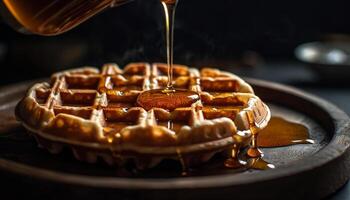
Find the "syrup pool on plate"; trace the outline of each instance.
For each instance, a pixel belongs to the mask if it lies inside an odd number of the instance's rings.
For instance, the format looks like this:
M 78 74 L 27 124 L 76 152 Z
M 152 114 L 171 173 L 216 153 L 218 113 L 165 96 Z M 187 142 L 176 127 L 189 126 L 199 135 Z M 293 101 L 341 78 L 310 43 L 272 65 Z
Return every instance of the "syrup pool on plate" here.
M 302 124 L 294 122 L 289 121 L 281 117 L 272 117 L 267 127 L 260 131 L 257 138 L 255 142 L 257 147 L 269 148 L 276 147 L 283 147 L 292 145 L 303 144 L 312 144 L 316 142 L 310 138 L 309 131 L 307 127 Z M 262 170 L 275 168 L 275 166 L 263 159 L 263 153 L 259 156 L 249 156 L 241 160 L 239 157 L 239 148 L 234 146 L 232 149 L 232 153 L 231 157 L 226 160 L 224 164 L 228 168 L 234 169 L 243 167 L 251 169 L 260 169 Z

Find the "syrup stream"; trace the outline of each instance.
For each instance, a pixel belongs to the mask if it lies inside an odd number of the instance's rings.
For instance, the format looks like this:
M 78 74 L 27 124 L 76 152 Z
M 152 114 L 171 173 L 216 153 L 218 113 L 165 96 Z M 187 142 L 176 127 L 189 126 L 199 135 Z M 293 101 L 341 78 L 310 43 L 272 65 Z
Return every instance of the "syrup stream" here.
M 166 48 L 167 52 L 168 78 L 167 86 L 161 92 L 166 95 L 167 95 L 167 99 L 175 99 L 179 95 L 178 91 L 175 90 L 173 86 L 173 57 L 174 35 L 174 24 L 176 9 L 178 1 L 179 0 L 161 0 L 162 5 L 164 10 L 165 22 Z M 181 152 L 180 149 L 177 149 L 177 156 L 179 161 L 180 161 L 182 168 L 182 175 L 185 176 L 187 175 L 187 168 L 186 163 L 185 163 Z M 171 93 L 177 94 L 172 97 L 168 95 Z M 182 102 L 182 98 L 181 100 L 180 98 L 178 102 Z
M 168 79 L 167 86 L 164 90 L 164 92 L 168 93 L 169 92 L 175 92 L 174 88 L 173 87 L 173 54 L 174 34 L 174 25 L 175 13 L 178 1 L 179 0 L 161 0 L 162 5 L 164 10 L 165 21 L 166 35 L 166 44 L 167 54 L 168 74 Z

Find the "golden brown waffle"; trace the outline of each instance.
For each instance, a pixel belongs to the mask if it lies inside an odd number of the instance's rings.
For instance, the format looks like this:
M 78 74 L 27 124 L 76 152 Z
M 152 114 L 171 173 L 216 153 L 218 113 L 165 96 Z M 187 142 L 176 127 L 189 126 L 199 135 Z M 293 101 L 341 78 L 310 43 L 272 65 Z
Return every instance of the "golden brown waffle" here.
M 133 159 L 138 167 L 150 167 L 155 165 L 165 158 L 180 159 L 187 164 L 200 163 L 208 160 L 216 153 L 227 149 L 234 144 L 245 146 L 249 144 L 251 139 L 251 130 L 259 130 L 265 127 L 270 118 L 270 112 L 268 108 L 253 92 L 252 88 L 240 78 L 230 73 L 220 71 L 216 69 L 205 68 L 200 71 L 180 65 L 174 65 L 174 88 L 191 90 L 199 94 L 200 100 L 186 107 L 182 107 L 171 110 L 166 110 L 162 108 L 143 108 L 138 106 L 136 102 L 138 95 L 143 91 L 165 87 L 167 82 L 167 66 L 163 64 L 133 63 L 126 66 L 123 70 L 114 64 L 106 64 L 100 72 L 97 68 L 86 67 L 54 74 L 51 79 L 51 84 L 41 83 L 32 86 L 16 108 L 16 115 L 23 124 L 35 137 L 41 146 L 53 153 L 59 153 L 65 145 L 70 147 L 77 159 L 95 163 L 99 157 L 111 164 L 122 164 Z

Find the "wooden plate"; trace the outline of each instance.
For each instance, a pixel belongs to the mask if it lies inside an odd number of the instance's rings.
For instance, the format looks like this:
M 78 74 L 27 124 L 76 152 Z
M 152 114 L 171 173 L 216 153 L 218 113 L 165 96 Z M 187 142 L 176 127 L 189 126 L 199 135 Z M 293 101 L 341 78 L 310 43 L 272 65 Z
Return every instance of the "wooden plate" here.
M 1 194 L 19 197 L 52 197 L 58 199 L 71 197 L 117 199 L 158 199 L 162 198 L 173 199 L 238 199 L 275 198 L 284 199 L 319 198 L 327 196 L 343 185 L 349 179 L 350 159 L 349 155 L 350 137 L 350 124 L 348 116 L 332 104 L 299 90 L 273 83 L 251 79 L 247 80 L 253 85 L 257 94 L 270 105 L 274 116 L 282 116 L 287 120 L 299 122 L 309 127 L 311 138 L 315 140 L 316 144 L 304 144 L 285 147 L 264 149 L 266 160 L 276 165 L 276 169 L 263 171 L 254 170 L 242 171 L 224 169 L 222 158 L 216 157 L 210 162 L 191 173 L 189 177 L 182 177 L 177 163 L 171 161 L 162 163 L 159 167 L 143 172 L 111 168 L 101 163 L 93 165 L 76 161 L 68 151 L 55 156 L 42 149 L 37 148 L 36 143 L 16 121 L 13 114 L 14 107 L 31 83 L 22 83 L 0 89 L 0 174 Z M 12 192 L 15 187 L 21 192 Z

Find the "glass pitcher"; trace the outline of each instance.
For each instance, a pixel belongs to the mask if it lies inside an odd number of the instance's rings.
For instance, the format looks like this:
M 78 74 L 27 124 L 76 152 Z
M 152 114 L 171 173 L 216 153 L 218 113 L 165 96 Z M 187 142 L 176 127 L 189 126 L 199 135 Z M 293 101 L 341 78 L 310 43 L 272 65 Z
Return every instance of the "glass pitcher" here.
M 4 19 L 17 30 L 24 33 L 29 33 L 48 36 L 51 35 L 57 35 L 67 31 L 75 27 L 96 14 L 110 7 L 116 7 L 131 1 L 133 0 L 0 0 L 0 10 Z

